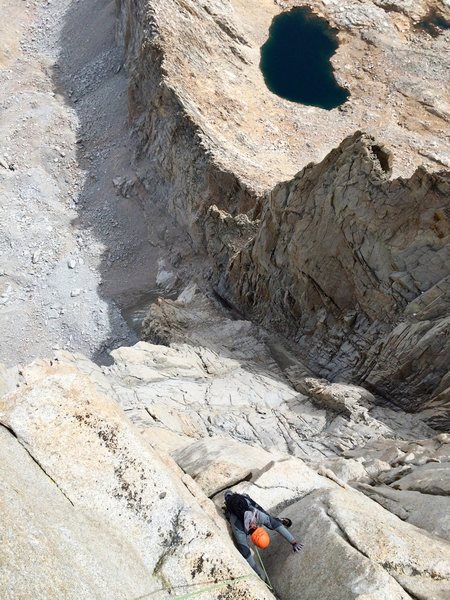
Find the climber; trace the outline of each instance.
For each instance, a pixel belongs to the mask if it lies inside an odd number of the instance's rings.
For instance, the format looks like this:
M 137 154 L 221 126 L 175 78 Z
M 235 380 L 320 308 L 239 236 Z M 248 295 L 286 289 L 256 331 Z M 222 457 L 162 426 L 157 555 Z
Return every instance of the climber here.
M 296 541 L 287 528 L 291 526 L 292 522 L 288 519 L 279 519 L 270 515 L 249 496 L 240 494 L 228 490 L 224 492 L 225 508 L 225 514 L 230 524 L 238 549 L 256 573 L 267 583 L 265 575 L 261 573 L 251 552 L 248 541 L 249 534 L 255 545 L 261 548 L 267 547 L 270 543 L 270 539 L 268 534 L 263 527 L 276 531 L 284 537 L 292 546 L 294 552 L 300 552 L 303 546 L 302 544 Z

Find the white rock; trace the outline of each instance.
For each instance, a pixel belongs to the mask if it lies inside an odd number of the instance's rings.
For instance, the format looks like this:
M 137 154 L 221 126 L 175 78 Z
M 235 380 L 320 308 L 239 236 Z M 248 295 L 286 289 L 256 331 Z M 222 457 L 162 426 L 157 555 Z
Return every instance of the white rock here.
M 11 449 L 9 465 L 3 459 L 0 468 L 6 469 L 7 485 L 0 486 L 0 515 L 3 533 L 7 529 L 8 534 L 0 546 L 0 597 L 7 599 L 28 598 L 102 600 L 106 598 L 129 600 L 145 594 L 157 597 L 163 590 L 166 595 L 192 592 L 192 585 L 210 585 L 213 573 L 215 582 L 242 576 L 247 578 L 232 585 L 234 597 L 256 600 L 274 600 L 266 587 L 259 581 L 228 539 L 205 514 L 195 497 L 149 446 L 126 417 L 117 403 L 99 391 L 98 384 L 75 367 L 56 362 L 39 361 L 23 371 L 25 385 L 0 400 L 0 421 L 12 431 L 16 437 L 0 429 Z M 17 475 L 17 460 L 22 464 Z M 206 598 L 211 600 L 217 596 L 210 594 Z
M 347 459 L 340 457 L 329 459 L 322 464 L 332 470 L 339 479 L 344 482 L 366 480 L 368 479 L 368 474 L 365 468 L 359 460 L 351 459 Z
M 171 454 L 182 469 L 196 480 L 207 496 L 212 496 L 218 492 L 252 476 L 253 473 L 258 471 L 274 460 L 274 455 L 261 449 L 227 439 L 214 437 L 216 438 L 207 438 L 179 449 Z
M 285 600 L 298 600 L 300 591 L 306 593 L 306 598 L 325 600 L 406 600 L 412 597 L 442 600 L 448 598 L 450 571 L 450 545 L 401 520 L 358 492 L 339 489 L 314 492 L 282 512 L 293 521 L 291 532 L 304 544 L 303 553 L 293 556 L 282 539 L 272 534 L 272 542 L 264 561 L 277 592 Z

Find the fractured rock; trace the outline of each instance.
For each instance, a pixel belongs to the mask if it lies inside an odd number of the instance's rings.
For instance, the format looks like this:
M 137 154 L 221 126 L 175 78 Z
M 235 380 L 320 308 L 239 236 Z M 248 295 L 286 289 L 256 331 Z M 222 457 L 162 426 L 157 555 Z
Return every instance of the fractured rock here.
M 269 453 L 264 450 L 223 438 L 208 438 L 179 449 L 171 454 L 180 467 L 194 479 L 204 491 L 207 496 L 213 496 L 221 490 L 232 486 L 245 479 L 250 479 L 255 471 L 258 471 L 274 460 L 275 453 Z
M 0 431 L 11 457 L 10 464 L 2 462 L 8 484 L 1 487 L 4 500 L 14 498 L 13 503 L 2 501 L 2 523 L 7 523 L 9 534 L 1 543 L 2 567 L 0 579 L 1 596 L 6 598 L 35 597 L 55 583 L 55 593 L 47 598 L 103 598 L 109 596 L 127 599 L 150 593 L 156 598 L 165 598 L 173 588 L 186 593 L 191 585 L 245 577 L 223 591 L 224 598 L 269 599 L 271 595 L 212 522 L 205 516 L 197 502 L 180 480 L 175 477 L 125 416 L 117 403 L 100 391 L 96 383 L 73 365 L 41 361 L 24 370 L 25 385 L 0 401 L 0 420 L 14 435 Z M 16 484 L 17 457 L 25 467 Z M 70 560 L 72 554 L 86 578 L 81 578 Z M 17 486 L 21 486 L 22 500 L 17 501 Z M 47 511 L 55 499 L 55 511 Z M 42 506 L 36 503 L 43 493 Z M 33 527 L 29 523 L 30 513 Z
M 307 600 L 318 598 L 325 600 L 347 600 L 351 598 L 381 600 L 421 598 L 447 599 L 450 577 L 450 543 L 430 536 L 421 530 L 404 522 L 357 492 L 334 489 L 315 492 L 284 510 L 283 514 L 293 521 L 292 530 L 305 545 L 302 554 L 292 556 L 277 535 L 273 537 L 265 561 L 269 574 L 277 592 L 286 600 L 297 600 L 300 589 Z
M 227 269 L 219 275 L 218 288 L 229 301 L 243 309 L 247 316 L 294 339 L 308 368 L 329 378 L 355 378 L 406 410 L 426 409 L 429 421 L 435 426 L 446 427 L 448 400 L 443 383 L 448 372 L 450 284 L 449 273 L 450 248 L 448 242 L 450 223 L 446 210 L 450 185 L 449 173 L 430 174 L 419 168 L 409 180 L 390 180 L 380 161 L 375 140 L 366 134 L 357 133 L 347 139 L 318 165 L 307 165 L 292 181 L 280 184 L 270 193 L 254 239 L 232 256 Z M 399 286 L 392 283 L 393 271 L 408 272 L 410 283 Z

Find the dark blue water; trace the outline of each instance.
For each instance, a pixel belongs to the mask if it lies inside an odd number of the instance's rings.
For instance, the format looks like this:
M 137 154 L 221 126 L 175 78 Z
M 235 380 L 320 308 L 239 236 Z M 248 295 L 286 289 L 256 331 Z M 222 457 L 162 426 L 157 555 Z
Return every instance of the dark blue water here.
M 336 82 L 330 59 L 338 47 L 336 32 L 325 20 L 315 15 L 309 8 L 301 7 L 281 14 L 274 18 L 269 33 L 268 41 L 262 46 L 260 67 L 267 86 L 274 93 L 281 97 L 294 102 L 330 110 L 343 104 L 351 94 Z

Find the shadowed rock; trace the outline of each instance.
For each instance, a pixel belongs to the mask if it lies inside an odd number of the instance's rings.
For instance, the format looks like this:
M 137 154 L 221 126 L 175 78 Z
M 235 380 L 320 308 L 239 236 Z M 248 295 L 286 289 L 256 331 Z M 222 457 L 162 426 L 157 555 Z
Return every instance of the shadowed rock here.
M 241 249 L 233 250 L 221 234 L 223 218 L 213 209 L 209 210 L 208 248 L 220 266 L 228 259 L 227 270 L 217 269 L 218 289 L 228 300 L 242 309 L 247 316 L 283 333 L 295 341 L 310 368 L 330 378 L 355 379 L 407 410 L 427 409 L 427 417 L 435 426 L 444 427 L 449 423 L 448 379 L 450 284 L 449 271 L 450 249 L 450 218 L 448 212 L 450 181 L 448 172 L 429 174 L 420 168 L 410 180 L 389 180 L 391 155 L 368 135 L 357 133 L 347 139 L 318 165 L 308 165 L 290 182 L 279 184 L 269 195 L 256 235 Z M 241 225 L 236 223 L 236 238 Z

